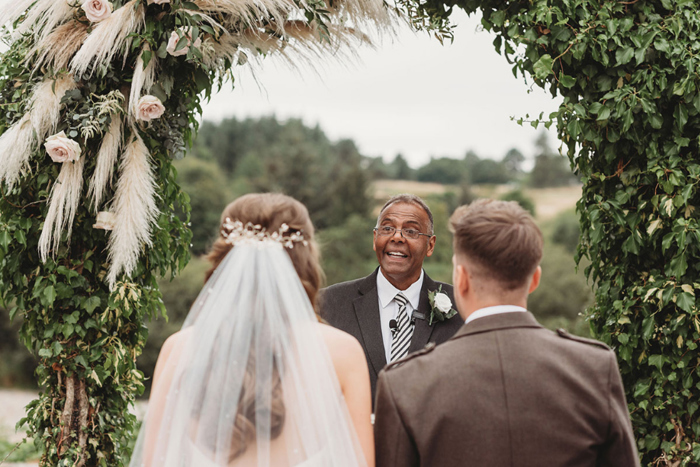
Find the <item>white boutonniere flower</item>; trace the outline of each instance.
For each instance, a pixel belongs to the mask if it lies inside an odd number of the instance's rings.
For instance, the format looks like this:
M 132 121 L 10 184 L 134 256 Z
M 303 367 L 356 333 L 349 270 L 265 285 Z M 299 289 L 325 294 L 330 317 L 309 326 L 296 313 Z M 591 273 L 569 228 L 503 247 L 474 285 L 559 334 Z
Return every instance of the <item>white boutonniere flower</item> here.
M 429 318 L 429 325 L 433 325 L 433 322 L 444 321 L 456 315 L 457 311 L 451 306 L 453 306 L 449 296 L 442 291 L 440 286 L 437 291 L 432 291 L 428 293 L 431 310 Z

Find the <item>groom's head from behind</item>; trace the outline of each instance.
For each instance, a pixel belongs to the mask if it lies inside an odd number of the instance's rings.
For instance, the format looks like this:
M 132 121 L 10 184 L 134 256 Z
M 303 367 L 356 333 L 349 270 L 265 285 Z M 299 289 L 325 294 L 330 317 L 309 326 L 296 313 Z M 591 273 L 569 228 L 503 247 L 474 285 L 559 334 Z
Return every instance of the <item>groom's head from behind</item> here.
M 454 235 L 453 278 L 455 297 L 460 315 L 465 318 L 478 309 L 489 306 L 504 305 L 514 305 L 526 307 L 527 296 L 538 287 L 541 273 L 539 264 L 542 257 L 543 243 L 542 234 L 529 213 L 514 202 L 510 202 L 482 199 L 456 209 L 450 220 L 450 230 Z

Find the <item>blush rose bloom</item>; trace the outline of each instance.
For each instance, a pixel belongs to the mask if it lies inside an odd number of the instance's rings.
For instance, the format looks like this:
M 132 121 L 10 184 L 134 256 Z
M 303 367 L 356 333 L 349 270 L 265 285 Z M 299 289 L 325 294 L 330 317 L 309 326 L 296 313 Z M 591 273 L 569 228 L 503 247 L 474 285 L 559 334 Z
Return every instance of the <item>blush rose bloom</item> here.
M 150 95 L 145 95 L 138 100 L 136 112 L 136 119 L 148 122 L 153 119 L 157 119 L 163 115 L 165 108 L 158 97 Z
M 168 53 L 173 56 L 181 56 L 187 54 L 190 46 L 192 45 L 191 40 L 191 35 L 189 31 L 188 31 L 181 28 L 176 31 L 172 32 L 166 48 Z M 180 39 L 183 34 L 188 38 L 187 43 L 183 48 L 179 50 L 175 50 Z M 195 47 L 201 47 L 201 38 L 197 38 L 194 44 Z
M 113 9 L 112 3 L 105 0 L 85 0 L 82 4 L 82 9 L 84 10 L 88 20 L 94 23 L 100 22 L 110 17 L 112 13 Z
M 443 313 L 446 313 L 450 311 L 452 307 L 452 303 L 450 299 L 446 294 L 442 293 L 437 293 L 434 298 L 434 302 L 437 309 Z
M 150 4 L 169 4 L 170 2 L 170 0 L 148 0 L 147 3 Z
M 45 143 L 45 148 L 48 154 L 54 162 L 59 162 L 61 163 L 75 161 L 81 156 L 81 147 L 77 142 L 67 137 L 63 130 L 59 133 L 48 137 Z

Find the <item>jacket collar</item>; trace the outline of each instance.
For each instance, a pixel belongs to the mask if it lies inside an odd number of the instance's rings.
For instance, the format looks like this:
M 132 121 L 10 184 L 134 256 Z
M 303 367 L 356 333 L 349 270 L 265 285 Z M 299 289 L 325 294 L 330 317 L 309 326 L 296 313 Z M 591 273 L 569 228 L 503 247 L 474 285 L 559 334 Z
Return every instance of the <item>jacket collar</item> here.
M 534 316 L 531 312 L 518 312 L 516 313 L 506 313 L 483 317 L 462 326 L 452 339 L 457 339 L 465 336 L 504 329 L 519 328 L 544 328 L 539 324 Z

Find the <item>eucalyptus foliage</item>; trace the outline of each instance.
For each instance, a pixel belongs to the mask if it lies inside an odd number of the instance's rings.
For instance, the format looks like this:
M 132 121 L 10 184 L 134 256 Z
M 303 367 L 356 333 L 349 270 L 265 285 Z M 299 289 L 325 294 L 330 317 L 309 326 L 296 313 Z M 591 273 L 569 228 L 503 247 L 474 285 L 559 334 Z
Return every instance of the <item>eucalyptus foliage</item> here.
M 596 288 L 596 303 L 587 312 L 593 334 L 616 349 L 624 380 L 631 416 L 643 465 L 687 466 L 700 464 L 700 351 L 700 314 L 695 296 L 700 286 L 699 164 L 700 136 L 700 52 L 698 3 L 690 0 L 628 1 L 572 0 L 460 0 L 456 2 L 404 0 L 404 7 L 418 24 L 429 25 L 444 35 L 450 36 L 449 15 L 454 5 L 470 13 L 481 10 L 483 28 L 495 32 L 494 48 L 513 65 L 513 74 L 526 77 L 564 99 L 560 107 L 547 121 L 534 120 L 532 125 L 555 123 L 571 164 L 583 177 L 583 195 L 577 206 L 582 230 L 578 253 L 591 259 L 586 272 Z

